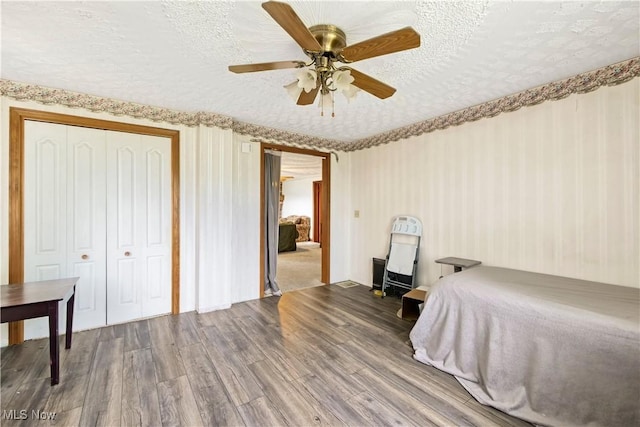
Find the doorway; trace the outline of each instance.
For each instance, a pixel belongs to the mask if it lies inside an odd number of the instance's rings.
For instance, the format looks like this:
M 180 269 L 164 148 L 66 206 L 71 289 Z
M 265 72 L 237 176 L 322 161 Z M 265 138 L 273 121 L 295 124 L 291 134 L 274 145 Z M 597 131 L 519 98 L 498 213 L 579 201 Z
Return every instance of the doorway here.
M 321 213 L 315 210 L 314 195 L 319 198 L 321 193 L 314 194 L 314 183 L 322 182 L 322 158 L 304 154 L 281 152 L 280 194 L 281 206 L 279 218 L 279 233 L 276 280 L 281 292 L 287 292 L 322 285 L 321 276 L 321 263 L 322 249 L 316 239 L 321 222 Z
M 261 148 L 261 201 L 260 205 L 261 231 L 260 246 L 261 244 L 260 259 L 260 296 L 264 296 L 265 259 L 266 253 L 265 220 L 265 177 L 264 173 L 265 163 L 265 150 L 280 151 L 284 155 L 290 153 L 297 155 L 311 156 L 315 159 L 320 161 L 320 180 L 324 183 L 323 188 L 318 195 L 321 202 L 320 212 L 321 224 L 318 228 L 323 245 L 322 249 L 315 252 L 319 254 L 320 266 L 319 284 L 328 284 L 330 275 L 329 267 L 330 251 L 330 215 L 330 153 L 319 152 L 312 150 L 262 143 Z M 301 251 L 309 248 L 303 247 L 315 244 L 312 242 L 297 242 L 296 246 L 300 245 Z M 310 233 L 308 240 L 313 239 L 313 232 L 311 221 L 307 227 L 306 233 Z M 309 204 L 312 204 L 312 181 L 309 181 Z M 286 213 L 292 213 L 286 211 L 287 201 L 286 196 L 283 201 Z M 308 208 L 312 213 L 312 207 Z M 282 215 L 285 217 L 290 215 Z

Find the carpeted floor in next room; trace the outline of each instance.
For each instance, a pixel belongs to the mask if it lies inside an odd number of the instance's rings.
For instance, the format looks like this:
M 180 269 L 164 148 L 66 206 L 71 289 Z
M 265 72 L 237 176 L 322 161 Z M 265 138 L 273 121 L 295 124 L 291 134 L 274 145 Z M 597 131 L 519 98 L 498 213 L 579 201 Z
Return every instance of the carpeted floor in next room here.
M 276 278 L 280 289 L 284 292 L 292 291 L 310 287 L 322 285 L 321 278 L 321 249 L 319 244 L 314 242 L 298 242 L 296 251 L 278 253 L 277 277 Z

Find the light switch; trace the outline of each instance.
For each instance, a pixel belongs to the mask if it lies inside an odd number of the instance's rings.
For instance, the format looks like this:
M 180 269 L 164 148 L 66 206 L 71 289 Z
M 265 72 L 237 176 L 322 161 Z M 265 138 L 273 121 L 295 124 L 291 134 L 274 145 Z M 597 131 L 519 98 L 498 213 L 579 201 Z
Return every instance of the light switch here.
M 251 151 L 251 144 L 247 142 L 243 142 L 241 146 L 241 152 L 244 153 L 250 153 Z
M 355 218 L 359 218 L 360 216 L 360 212 L 359 210 L 355 210 L 354 212 L 354 216 Z

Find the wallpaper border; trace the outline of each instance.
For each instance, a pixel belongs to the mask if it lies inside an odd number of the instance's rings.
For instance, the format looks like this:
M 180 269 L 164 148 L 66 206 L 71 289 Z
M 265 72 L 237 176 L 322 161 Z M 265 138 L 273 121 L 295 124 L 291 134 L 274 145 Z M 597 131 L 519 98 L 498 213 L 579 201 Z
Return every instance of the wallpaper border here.
M 198 112 L 192 113 L 140 104 L 13 81 L 0 78 L 0 95 L 22 101 L 32 101 L 44 104 L 54 104 L 74 108 L 81 108 L 94 112 L 108 113 L 117 116 L 126 116 L 192 127 L 200 125 L 232 130 L 237 133 L 265 139 L 275 143 L 282 142 L 322 149 L 349 151 L 361 150 L 481 119 L 493 117 L 502 113 L 514 111 L 526 106 L 536 105 L 546 101 L 560 100 L 570 95 L 590 92 L 604 86 L 618 85 L 640 76 L 640 56 L 628 60 L 607 66 L 566 79 L 554 82 L 440 116 L 369 137 L 349 142 L 309 136 L 237 121 L 230 117 L 208 112 Z

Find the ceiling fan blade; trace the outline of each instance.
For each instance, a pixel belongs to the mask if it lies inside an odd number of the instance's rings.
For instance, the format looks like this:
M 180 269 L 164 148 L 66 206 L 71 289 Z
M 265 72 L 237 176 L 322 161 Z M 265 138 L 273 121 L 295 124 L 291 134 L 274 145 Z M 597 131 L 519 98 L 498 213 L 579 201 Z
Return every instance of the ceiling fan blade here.
M 262 6 L 281 27 L 304 49 L 311 51 L 322 51 L 322 47 L 313 35 L 291 7 L 285 3 L 274 1 L 262 2 Z
M 355 44 L 344 48 L 341 53 L 342 57 L 349 62 L 353 62 L 374 57 L 410 49 L 420 47 L 420 35 L 410 27 L 407 27 L 402 29 L 384 34 Z
M 262 71 L 283 69 L 298 68 L 304 66 L 304 62 L 300 61 L 280 61 L 278 62 L 260 63 L 250 64 L 236 65 L 232 65 L 228 67 L 229 71 L 236 73 L 242 73 Z
M 381 99 L 387 98 L 393 95 L 396 91 L 396 89 L 381 82 L 365 74 L 351 68 L 351 74 L 354 78 L 353 85 Z
M 298 99 L 297 104 L 298 105 L 308 105 L 313 104 L 319 90 L 320 86 L 319 83 L 316 87 L 309 92 L 308 93 L 303 90 Z

